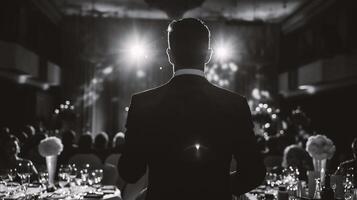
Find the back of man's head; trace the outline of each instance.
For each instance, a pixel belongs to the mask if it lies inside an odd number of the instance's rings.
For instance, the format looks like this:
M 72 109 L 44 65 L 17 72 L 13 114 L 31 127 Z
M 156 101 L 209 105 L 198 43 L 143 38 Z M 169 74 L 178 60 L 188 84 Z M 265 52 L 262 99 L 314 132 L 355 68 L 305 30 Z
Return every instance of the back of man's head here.
M 195 68 L 197 66 L 201 67 L 207 62 L 209 61 L 210 49 L 210 32 L 207 26 L 201 20 L 193 18 L 185 18 L 180 20 L 171 22 L 168 29 L 168 39 L 170 62 L 177 67 L 191 68 Z

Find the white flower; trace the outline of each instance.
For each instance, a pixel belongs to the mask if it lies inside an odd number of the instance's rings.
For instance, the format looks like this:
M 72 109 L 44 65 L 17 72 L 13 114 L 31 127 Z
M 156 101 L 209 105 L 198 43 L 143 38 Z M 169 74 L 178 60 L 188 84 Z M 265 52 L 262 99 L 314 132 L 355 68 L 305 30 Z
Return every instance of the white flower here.
M 331 159 L 332 158 L 334 154 L 336 149 L 332 141 L 324 135 L 316 135 L 314 136 L 310 136 L 306 144 L 306 150 L 312 158 L 319 160 L 327 159 Z
M 62 152 L 63 148 L 63 146 L 62 142 L 59 138 L 55 137 L 50 137 L 43 139 L 40 143 L 38 147 L 38 148 L 40 155 L 44 157 L 58 155 Z

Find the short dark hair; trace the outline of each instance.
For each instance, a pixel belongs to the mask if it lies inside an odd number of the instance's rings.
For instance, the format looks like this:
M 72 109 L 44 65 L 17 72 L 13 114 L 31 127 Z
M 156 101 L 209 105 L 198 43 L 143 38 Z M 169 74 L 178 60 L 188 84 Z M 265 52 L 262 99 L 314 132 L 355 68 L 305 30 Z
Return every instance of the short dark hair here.
M 203 21 L 195 18 L 185 18 L 180 20 L 176 21 L 175 20 L 170 23 L 168 29 L 168 44 L 171 51 L 175 59 L 175 64 L 180 65 L 193 65 L 205 63 L 206 59 L 207 51 L 210 47 L 210 32 L 208 28 Z
M 91 135 L 89 134 L 85 134 L 81 135 L 78 142 L 78 146 L 80 150 L 84 150 L 86 151 L 91 149 L 93 144 L 93 139 Z
M 107 148 L 109 140 L 108 135 L 108 134 L 104 132 L 101 132 L 97 134 L 94 141 L 95 148 L 99 149 L 103 149 Z

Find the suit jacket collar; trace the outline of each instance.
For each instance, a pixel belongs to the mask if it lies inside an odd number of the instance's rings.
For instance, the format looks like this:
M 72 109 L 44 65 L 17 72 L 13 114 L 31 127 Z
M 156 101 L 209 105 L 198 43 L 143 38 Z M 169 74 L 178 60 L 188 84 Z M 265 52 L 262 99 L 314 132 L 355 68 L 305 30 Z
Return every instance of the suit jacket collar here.
M 190 74 L 184 74 L 177 76 L 173 76 L 168 83 L 168 84 L 173 85 L 191 85 L 191 86 L 204 83 L 209 83 L 207 79 L 204 77 L 196 75 Z
M 203 70 L 193 69 L 181 69 L 179 70 L 178 70 L 174 72 L 174 76 L 189 75 L 195 75 L 203 77 L 205 77 L 204 71 Z

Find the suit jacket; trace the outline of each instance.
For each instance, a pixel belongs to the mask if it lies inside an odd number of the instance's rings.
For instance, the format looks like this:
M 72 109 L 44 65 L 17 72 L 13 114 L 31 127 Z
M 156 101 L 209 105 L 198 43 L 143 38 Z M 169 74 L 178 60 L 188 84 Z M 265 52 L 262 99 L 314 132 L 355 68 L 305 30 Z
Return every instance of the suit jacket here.
M 146 200 L 177 199 L 227 200 L 232 198 L 232 194 L 238 195 L 246 193 L 262 183 L 265 174 L 265 170 L 254 136 L 250 110 L 245 98 L 237 94 L 217 87 L 211 84 L 203 77 L 192 75 L 181 75 L 173 78 L 166 84 L 158 88 L 133 95 L 131 101 L 126 125 L 127 129 L 125 137 L 126 141 L 124 151 L 118 165 L 119 173 L 123 179 L 130 183 L 134 183 L 142 177 L 148 166 L 149 178 Z M 230 174 L 230 163 L 233 156 L 237 161 L 237 173 Z

